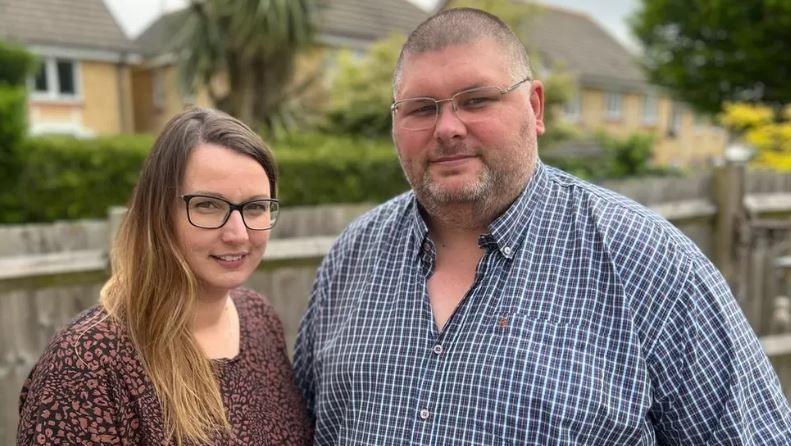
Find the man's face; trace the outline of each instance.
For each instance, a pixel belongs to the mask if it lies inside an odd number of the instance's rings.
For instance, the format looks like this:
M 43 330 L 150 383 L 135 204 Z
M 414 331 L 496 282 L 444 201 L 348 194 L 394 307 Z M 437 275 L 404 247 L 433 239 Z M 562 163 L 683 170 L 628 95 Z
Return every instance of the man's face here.
M 485 208 L 501 208 L 514 200 L 528 181 L 536 159 L 537 136 L 543 133 L 543 90 L 539 81 L 525 83 L 506 95 L 480 119 L 467 123 L 460 121 L 449 102 L 442 103 L 435 127 L 424 130 L 409 130 L 399 127 L 397 115 L 394 120 L 393 137 L 402 167 L 420 202 L 430 211 L 441 211 L 443 206 L 468 203 L 481 205 Z M 448 98 L 460 91 L 483 86 L 509 87 L 514 84 L 508 61 L 499 45 L 490 39 L 483 39 L 472 43 L 449 46 L 441 50 L 408 55 L 404 62 L 396 100 L 415 97 Z

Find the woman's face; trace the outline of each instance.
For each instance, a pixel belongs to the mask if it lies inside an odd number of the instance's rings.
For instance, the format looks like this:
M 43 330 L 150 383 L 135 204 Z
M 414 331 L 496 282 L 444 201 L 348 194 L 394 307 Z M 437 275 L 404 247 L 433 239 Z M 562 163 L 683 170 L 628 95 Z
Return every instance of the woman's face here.
M 263 255 L 269 236 L 270 230 L 247 230 L 239 211 L 233 211 L 224 225 L 216 229 L 205 229 L 194 226 L 189 222 L 186 203 L 179 198 L 175 204 L 175 232 L 181 251 L 199 284 L 199 296 L 203 299 L 218 299 L 224 297 L 230 290 L 243 284 L 256 269 Z M 179 195 L 205 195 L 221 198 L 235 204 L 252 200 L 271 197 L 269 179 L 265 170 L 255 159 L 215 144 L 201 144 L 192 151 L 188 159 Z

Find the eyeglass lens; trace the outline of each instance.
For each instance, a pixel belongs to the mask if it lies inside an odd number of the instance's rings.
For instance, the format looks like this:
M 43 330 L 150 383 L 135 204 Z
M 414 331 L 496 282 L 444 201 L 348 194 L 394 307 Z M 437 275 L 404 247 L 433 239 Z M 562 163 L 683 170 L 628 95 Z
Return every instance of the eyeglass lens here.
M 220 199 L 209 197 L 194 196 L 190 199 L 187 207 L 189 220 L 194 225 L 203 228 L 211 229 L 218 228 L 224 225 L 231 211 L 229 203 Z M 242 209 L 242 218 L 247 227 L 254 230 L 270 229 L 276 221 L 279 209 L 278 203 L 266 200 L 258 200 L 245 203 Z
M 499 88 L 493 87 L 483 87 L 459 92 L 450 99 L 453 103 L 453 109 L 459 119 L 466 123 L 472 123 L 486 118 L 488 112 L 502 100 L 502 94 Z M 439 101 L 429 98 L 415 98 L 405 100 L 399 103 L 396 110 L 396 120 L 398 125 L 406 129 L 417 130 L 432 128 L 439 114 Z

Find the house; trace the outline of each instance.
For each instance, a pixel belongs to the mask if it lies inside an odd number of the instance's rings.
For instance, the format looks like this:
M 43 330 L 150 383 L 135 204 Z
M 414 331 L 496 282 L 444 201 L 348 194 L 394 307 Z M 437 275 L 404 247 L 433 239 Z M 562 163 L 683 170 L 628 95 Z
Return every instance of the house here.
M 28 108 L 31 134 L 48 133 L 64 133 L 85 136 L 133 132 L 133 108 L 131 90 L 131 65 L 137 62 L 135 46 L 125 35 L 102 0 L 0 0 L 0 39 L 22 45 L 37 56 L 40 62 L 37 73 L 31 78 Z
M 174 114 L 190 104 L 207 105 L 211 103 L 205 91 L 200 91 L 192 97 L 183 94 L 179 85 L 178 71 L 173 50 L 168 45 L 177 34 L 186 16 L 184 9 L 161 16 L 134 41 L 144 61 L 134 69 L 133 80 L 135 119 L 135 130 L 141 132 L 156 132 Z M 317 15 L 317 47 L 297 60 L 297 70 L 317 65 L 320 61 L 328 58 L 336 49 L 345 48 L 361 53 L 374 42 L 396 32 L 406 34 L 428 17 L 428 13 L 406 0 L 331 0 L 324 2 Z
M 658 164 L 673 166 L 693 166 L 704 165 L 721 156 L 727 141 L 727 132 L 694 113 L 685 103 L 674 100 L 668 92 L 648 82 L 638 63 L 637 56 L 631 53 L 586 14 L 570 10 L 542 5 L 534 18 L 530 20 L 524 33 L 526 44 L 537 52 L 540 63 L 537 73 L 559 70 L 571 76 L 577 86 L 571 99 L 561 114 L 564 121 L 585 132 L 603 131 L 615 136 L 624 136 L 637 132 L 652 134 L 655 138 L 654 159 Z

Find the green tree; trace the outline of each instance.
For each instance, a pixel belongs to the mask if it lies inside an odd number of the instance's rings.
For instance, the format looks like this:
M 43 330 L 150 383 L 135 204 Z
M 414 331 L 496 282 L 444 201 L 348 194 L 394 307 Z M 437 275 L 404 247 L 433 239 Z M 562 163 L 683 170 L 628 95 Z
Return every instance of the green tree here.
M 791 0 L 744 0 L 729 2 L 718 0 L 643 0 L 640 8 L 631 21 L 632 29 L 645 47 L 645 66 L 652 81 L 669 88 L 681 99 L 689 103 L 700 112 L 717 113 L 727 101 L 762 102 L 776 107 L 791 102 L 791 83 L 787 81 L 791 76 Z
M 327 130 L 334 133 L 359 134 L 369 136 L 380 136 L 389 135 L 391 124 L 390 106 L 393 98 L 391 81 L 394 67 L 405 38 L 402 34 L 394 34 L 389 37 L 374 43 L 362 58 L 357 57 L 349 50 L 341 50 L 336 57 L 336 67 L 330 92 L 330 99 L 327 113 L 328 121 Z
M 255 127 L 270 130 L 275 127 L 294 90 L 291 84 L 297 52 L 311 42 L 314 32 L 313 22 L 317 0 L 193 0 L 189 7 L 178 45 L 181 53 L 181 72 L 185 87 L 190 91 L 197 87 L 204 87 L 216 106 Z

